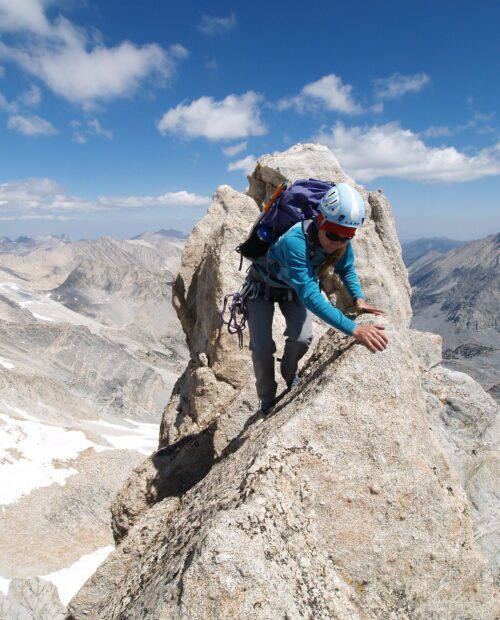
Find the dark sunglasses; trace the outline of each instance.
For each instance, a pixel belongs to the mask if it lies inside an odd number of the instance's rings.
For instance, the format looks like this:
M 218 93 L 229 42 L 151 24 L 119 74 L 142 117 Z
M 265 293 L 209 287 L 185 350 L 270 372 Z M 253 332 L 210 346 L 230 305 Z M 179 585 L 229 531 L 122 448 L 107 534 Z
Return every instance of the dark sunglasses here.
M 343 243 L 343 244 L 348 242 L 352 239 L 349 237 L 342 237 L 334 233 L 329 231 L 325 231 L 325 234 L 328 239 L 332 241 L 337 241 Z

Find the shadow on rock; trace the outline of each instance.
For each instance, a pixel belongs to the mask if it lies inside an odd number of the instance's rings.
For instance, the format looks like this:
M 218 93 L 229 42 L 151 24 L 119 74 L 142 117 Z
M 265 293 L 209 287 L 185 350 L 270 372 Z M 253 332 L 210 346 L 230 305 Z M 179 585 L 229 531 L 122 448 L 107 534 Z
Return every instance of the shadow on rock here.
M 215 461 L 214 435 L 216 428 L 216 421 L 200 433 L 187 436 L 176 443 L 161 449 L 150 457 L 134 470 L 127 482 L 118 494 L 111 508 L 113 536 L 116 544 L 120 543 L 140 517 L 155 504 L 169 497 L 180 497 L 207 475 Z
M 205 477 L 210 470 L 215 460 L 214 435 L 216 428 L 216 423 L 214 422 L 202 432 L 184 437 L 176 443 L 161 449 L 152 456 L 152 461 L 157 471 L 157 475 L 150 483 L 154 489 L 151 499 L 157 502 L 167 497 L 182 495 Z

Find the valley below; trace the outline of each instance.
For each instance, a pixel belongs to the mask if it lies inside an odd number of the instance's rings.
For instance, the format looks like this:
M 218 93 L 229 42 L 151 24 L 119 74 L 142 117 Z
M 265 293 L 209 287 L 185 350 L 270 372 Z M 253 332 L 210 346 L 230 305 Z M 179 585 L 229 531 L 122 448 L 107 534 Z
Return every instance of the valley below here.
M 0 561 L 0 592 L 6 594 L 12 579 L 23 579 L 32 588 L 31 578 L 42 577 L 55 585 L 60 600 L 64 606 L 114 547 L 110 521 L 110 504 L 133 468 L 157 448 L 161 414 L 174 385 L 188 358 L 184 335 L 171 303 L 172 278 L 180 263 L 184 239 L 159 232 L 124 241 L 109 238 L 74 242 L 56 237 L 0 242 Z

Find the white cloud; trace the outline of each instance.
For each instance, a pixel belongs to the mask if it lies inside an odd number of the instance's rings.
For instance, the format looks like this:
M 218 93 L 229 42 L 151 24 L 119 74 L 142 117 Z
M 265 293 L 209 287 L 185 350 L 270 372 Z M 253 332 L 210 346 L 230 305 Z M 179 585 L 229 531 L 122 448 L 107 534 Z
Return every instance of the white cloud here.
M 113 134 L 111 130 L 104 129 L 95 117 L 94 119 L 87 119 L 85 123 L 76 120 L 72 120 L 70 124 L 74 131 L 73 136 L 73 141 L 84 145 L 88 140 L 89 137 L 96 136 L 102 136 L 110 140 L 113 138 Z
M 176 107 L 167 111 L 157 125 L 158 129 L 162 134 L 171 133 L 191 138 L 200 137 L 216 141 L 243 138 L 253 135 L 263 135 L 268 131 L 260 119 L 260 111 L 258 105 L 261 100 L 261 96 L 251 91 L 240 96 L 230 95 L 220 101 L 216 101 L 211 97 L 202 97 L 187 105 L 180 104 Z
M 111 131 L 106 129 L 102 128 L 98 120 L 94 118 L 87 121 L 87 125 L 91 134 L 94 135 L 101 135 L 108 139 L 112 139 L 113 135 Z
M 360 181 L 370 181 L 379 177 L 394 177 L 426 182 L 443 183 L 468 181 L 487 176 L 500 175 L 500 143 L 491 148 L 482 149 L 474 155 L 467 155 L 452 147 L 429 147 L 422 140 L 420 136 L 394 122 L 370 127 L 346 127 L 339 121 L 330 131 L 323 130 L 315 139 L 328 146 L 344 167 L 351 175 Z
M 248 156 L 235 162 L 230 163 L 227 168 L 228 171 L 236 171 L 240 170 L 247 174 L 252 173 L 255 167 L 256 163 L 256 158 L 252 155 Z
M 469 121 L 453 126 L 431 126 L 420 134 L 424 137 L 435 138 L 448 136 L 467 131 L 473 130 L 478 134 L 496 133 L 497 129 L 488 123 L 494 119 L 495 113 L 485 114 L 478 111 L 475 111 Z
M 185 47 L 180 44 L 174 44 L 169 47 L 169 51 L 172 57 L 176 58 L 180 60 L 186 59 L 189 55 L 189 52 Z
M 22 180 L 0 184 L 0 219 L 61 219 L 74 214 L 134 210 L 168 207 L 183 208 L 209 206 L 210 198 L 185 191 L 169 192 L 155 196 L 101 196 L 93 200 L 88 200 L 66 193 L 63 187 L 53 180 L 46 178 L 30 178 Z
M 40 103 L 41 99 L 41 93 L 39 88 L 35 85 L 31 85 L 30 89 L 19 97 L 19 101 L 26 107 L 36 107 Z
M 16 102 L 9 102 L 0 92 L 0 109 L 12 113 L 16 113 L 18 110 L 18 106 Z
M 206 14 L 203 14 L 200 21 L 197 26 L 198 30 L 207 35 L 211 36 L 224 33 L 234 29 L 237 25 L 237 19 L 235 14 L 232 13 L 227 16 L 223 17 L 210 16 Z
M 27 31 L 41 35 L 46 35 L 50 30 L 50 25 L 44 14 L 43 3 L 39 0 L 0 0 L 0 30 L 9 31 Z
M 334 111 L 350 115 L 360 114 L 364 111 L 362 106 L 353 99 L 352 94 L 352 86 L 347 84 L 343 84 L 341 78 L 334 74 L 330 74 L 315 82 L 310 83 L 303 87 L 301 93 L 297 96 L 281 99 L 276 106 L 280 110 L 284 110 L 294 108 L 301 112 L 322 108 L 330 111 Z
M 432 126 L 422 132 L 422 136 L 431 138 L 451 136 L 453 132 L 449 127 L 445 126 Z
M 246 150 L 247 148 L 247 141 L 245 141 L 235 145 L 227 147 L 222 149 L 223 154 L 228 157 L 232 157 Z
M 477 110 L 474 113 L 473 117 L 475 121 L 482 122 L 488 122 L 493 120 L 495 116 L 495 112 L 492 112 L 488 114 L 483 113 Z
M 126 209 L 131 208 L 138 209 L 148 207 L 196 207 L 207 206 L 210 202 L 209 198 L 185 191 L 179 191 L 177 192 L 170 192 L 156 196 L 136 196 L 114 197 L 99 197 L 97 200 L 98 207 L 103 209 L 118 208 Z
M 387 78 L 383 78 L 374 80 L 376 97 L 380 99 L 394 99 L 399 98 L 410 92 L 418 92 L 424 88 L 430 81 L 430 77 L 424 73 L 409 75 L 404 75 L 397 72 Z
M 97 101 L 132 95 L 138 87 L 140 82 L 150 74 L 156 74 L 164 78 L 170 75 L 173 67 L 172 62 L 164 50 L 155 44 L 146 45 L 140 48 L 125 42 L 114 48 L 95 47 L 89 52 L 80 44 L 58 46 L 54 49 L 47 47 L 20 51 L 11 49 L 3 53 L 22 66 L 24 70 L 40 78 L 57 94 L 74 103 L 80 103 L 88 106 Z
M 70 101 L 89 107 L 100 101 L 121 97 L 131 96 L 145 79 L 152 76 L 163 81 L 172 75 L 177 62 L 188 55 L 188 51 L 180 44 L 172 45 L 168 51 L 154 43 L 141 46 L 125 41 L 114 47 L 105 47 L 96 36 L 91 37 L 82 29 L 75 26 L 68 20 L 61 16 L 52 22 L 48 21 L 43 12 L 43 3 L 39 0 L 23 0 L 15 3 L 10 0 L 0 0 L 0 16 L 4 17 L 3 28 L 26 35 L 16 46 L 0 43 L 0 58 L 17 64 L 26 72 L 39 78 L 54 92 Z M 32 33 L 39 35 L 33 39 Z
M 21 133 L 28 136 L 50 136 L 58 133 L 56 128 L 48 121 L 43 119 L 38 116 L 30 116 L 14 115 L 8 118 L 7 127 L 10 129 Z

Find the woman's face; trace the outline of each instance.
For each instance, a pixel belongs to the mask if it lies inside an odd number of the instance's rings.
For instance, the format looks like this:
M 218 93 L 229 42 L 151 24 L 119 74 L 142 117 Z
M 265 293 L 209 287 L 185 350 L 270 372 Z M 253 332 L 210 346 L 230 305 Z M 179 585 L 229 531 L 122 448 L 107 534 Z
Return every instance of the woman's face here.
M 339 241 L 335 241 L 328 238 L 324 230 L 320 229 L 318 232 L 318 236 L 319 242 L 323 250 L 327 254 L 331 254 L 337 250 L 345 246 L 346 242 Z

